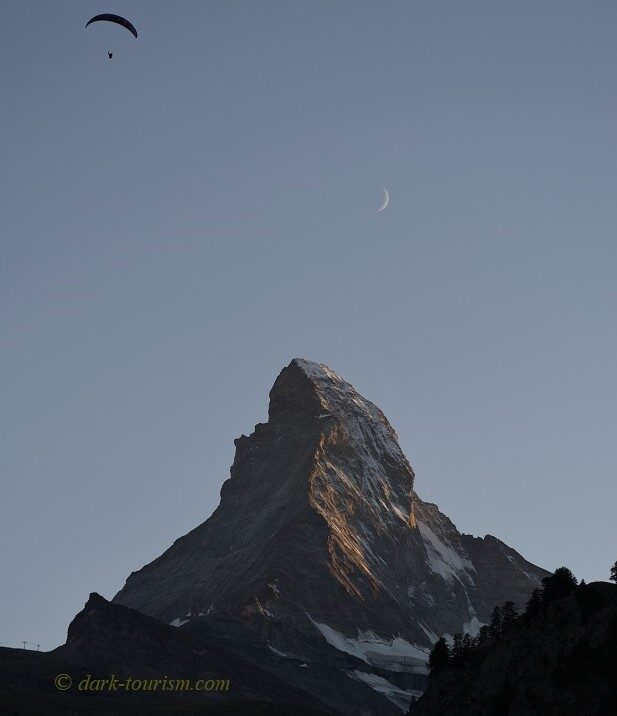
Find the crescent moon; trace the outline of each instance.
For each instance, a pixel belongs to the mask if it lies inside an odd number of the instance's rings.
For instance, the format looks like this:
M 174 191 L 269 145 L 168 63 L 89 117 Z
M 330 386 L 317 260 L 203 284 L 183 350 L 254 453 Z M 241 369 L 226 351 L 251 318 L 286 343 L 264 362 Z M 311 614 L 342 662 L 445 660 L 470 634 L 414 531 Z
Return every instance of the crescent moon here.
M 380 207 L 377 211 L 376 213 L 382 212 L 388 205 L 390 199 L 389 194 L 385 187 L 382 187 L 383 193 L 382 203 Z

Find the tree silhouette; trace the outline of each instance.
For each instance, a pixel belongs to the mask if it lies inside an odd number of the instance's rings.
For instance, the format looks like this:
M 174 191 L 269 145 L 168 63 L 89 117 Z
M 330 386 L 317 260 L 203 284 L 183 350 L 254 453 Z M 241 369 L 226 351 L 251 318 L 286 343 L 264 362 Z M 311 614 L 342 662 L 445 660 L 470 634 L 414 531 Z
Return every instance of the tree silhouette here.
M 464 633 L 462 636 L 461 643 L 462 651 L 465 656 L 467 654 L 475 648 L 476 644 L 476 640 L 468 633 Z
M 484 647 L 491 643 L 490 628 L 488 625 L 483 625 L 480 629 L 477 639 L 477 645 L 480 649 Z
M 525 615 L 532 619 L 540 613 L 542 609 L 543 601 L 542 592 L 539 588 L 535 588 L 532 593 L 526 608 Z
M 590 618 L 603 607 L 603 601 L 601 597 L 595 589 L 586 584 L 584 580 L 583 579 L 576 589 L 575 593 L 581 612 L 581 620 L 583 624 L 587 624 Z
M 617 660 L 617 615 L 613 614 L 608 626 L 608 638 L 605 647 L 605 654 L 606 658 L 603 660 L 605 668 L 610 664 L 609 668 L 614 671 Z
M 617 583 L 617 561 L 615 561 L 610 570 L 610 580 Z
M 547 604 L 554 600 L 566 597 L 573 593 L 577 585 L 577 579 L 567 567 L 559 567 L 552 576 L 546 577 L 542 581 L 543 587 L 542 594 L 544 603 Z
M 491 619 L 489 628 L 489 632 L 491 640 L 496 640 L 501 633 L 502 629 L 502 617 L 501 610 L 499 606 L 495 606 L 491 615 Z
M 514 622 L 518 615 L 516 607 L 513 601 L 506 601 L 501 610 L 501 614 L 502 630 L 508 629 L 513 622 Z
M 451 654 L 453 661 L 459 661 L 462 657 L 464 652 L 463 641 L 463 635 L 460 633 L 456 633 L 453 638 L 453 641 Z
M 450 662 L 450 651 L 447 643 L 442 636 L 435 644 L 430 654 L 428 664 L 430 673 L 437 673 L 442 670 Z

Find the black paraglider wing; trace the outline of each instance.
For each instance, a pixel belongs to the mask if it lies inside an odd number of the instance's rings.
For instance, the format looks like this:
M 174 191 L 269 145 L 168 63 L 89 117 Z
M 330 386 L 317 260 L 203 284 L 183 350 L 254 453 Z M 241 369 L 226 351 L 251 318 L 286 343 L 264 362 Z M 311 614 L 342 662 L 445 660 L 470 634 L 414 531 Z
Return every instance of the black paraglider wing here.
M 85 27 L 87 27 L 92 23 L 99 21 L 107 21 L 116 23 L 124 27 L 128 30 L 137 38 L 138 34 L 136 29 L 131 22 L 124 18 L 120 16 L 112 14 L 100 14 L 90 19 L 87 23 Z

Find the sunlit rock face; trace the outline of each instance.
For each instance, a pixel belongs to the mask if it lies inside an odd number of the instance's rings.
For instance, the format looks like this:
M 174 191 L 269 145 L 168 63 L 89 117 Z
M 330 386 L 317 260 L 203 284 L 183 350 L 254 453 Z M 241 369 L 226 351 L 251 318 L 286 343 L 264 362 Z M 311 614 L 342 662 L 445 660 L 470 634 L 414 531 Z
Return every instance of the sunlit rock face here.
M 492 536 L 481 539 L 461 535 L 453 524 L 435 505 L 421 501 L 414 490 L 414 472 L 399 446 L 397 436 L 382 411 L 326 366 L 297 358 L 281 372 L 270 392 L 269 420 L 235 441 L 236 454 L 229 479 L 222 486 L 220 504 L 209 519 L 173 544 L 163 555 L 130 576 L 114 601 L 177 625 L 200 615 L 227 613 L 241 619 L 278 651 L 310 662 L 336 652 L 353 657 L 367 676 L 359 677 L 399 707 L 421 684 L 428 652 L 438 636 L 464 630 L 477 631 L 497 601 L 524 602 L 546 573 Z M 395 671 L 393 693 L 381 681 Z

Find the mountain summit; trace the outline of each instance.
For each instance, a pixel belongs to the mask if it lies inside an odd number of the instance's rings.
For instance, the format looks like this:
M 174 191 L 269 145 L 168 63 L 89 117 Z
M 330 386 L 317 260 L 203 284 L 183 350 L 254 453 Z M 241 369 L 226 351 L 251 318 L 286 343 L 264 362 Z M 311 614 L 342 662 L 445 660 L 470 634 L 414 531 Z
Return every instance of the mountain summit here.
M 403 710 L 423 683 L 429 650 L 439 636 L 467 630 L 474 633 L 488 620 L 495 603 L 512 600 L 521 605 L 548 572 L 533 565 L 495 537 L 476 538 L 460 534 L 453 523 L 432 504 L 422 501 L 414 491 L 414 471 L 398 444 L 397 435 L 382 412 L 326 365 L 295 358 L 278 376 L 270 393 L 269 422 L 257 425 L 252 435 L 238 438 L 230 477 L 222 486 L 220 504 L 209 519 L 178 540 L 163 555 L 130 576 L 114 601 L 176 626 L 215 615 L 231 615 L 266 640 L 272 652 L 310 664 L 329 659 L 352 678 L 364 682 Z

